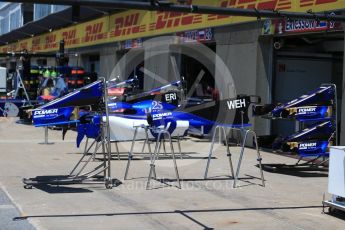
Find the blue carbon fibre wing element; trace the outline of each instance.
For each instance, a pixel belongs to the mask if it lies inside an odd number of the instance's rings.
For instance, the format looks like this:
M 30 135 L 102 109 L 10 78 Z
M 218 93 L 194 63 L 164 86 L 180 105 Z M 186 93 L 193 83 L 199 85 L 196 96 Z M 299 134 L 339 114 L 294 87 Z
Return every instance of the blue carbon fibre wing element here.
M 328 119 L 332 118 L 333 114 L 333 111 L 332 106 L 305 106 L 301 107 L 293 107 L 272 111 L 272 116 L 274 117 L 295 119 L 301 121 L 308 121 L 317 120 Z
M 73 121 L 58 122 L 46 124 L 38 124 L 36 125 L 35 123 L 35 127 L 39 127 L 54 126 L 67 125 L 72 124 L 76 124 L 80 122 L 79 120 L 71 120 Z
M 326 108 L 324 107 L 330 106 L 329 102 L 332 102 L 335 98 L 335 90 L 333 86 L 322 86 L 311 92 L 287 103 L 278 106 L 272 110 L 271 114 L 275 117 L 287 117 L 291 114 L 290 111 L 295 109 L 296 110 L 301 109 L 301 112 L 309 107 L 311 111 L 310 112 L 311 116 L 313 114 L 318 118 L 322 117 L 322 111 Z M 320 107 L 314 111 L 313 110 L 318 107 Z
M 71 123 L 70 118 L 74 109 L 73 107 L 67 107 L 65 108 L 45 109 L 36 109 L 32 111 L 32 115 L 33 121 L 35 126 L 39 127 L 40 126 L 46 126 L 59 125 Z
M 330 143 L 329 141 L 314 141 L 312 142 L 302 142 L 298 143 L 298 149 L 297 151 L 300 156 L 306 156 L 323 155 L 327 153 L 328 153 L 329 149 Z
M 52 101 L 38 108 L 41 109 L 49 109 L 67 107 L 81 106 L 92 105 L 97 105 L 101 99 L 103 94 L 103 84 L 100 80 L 95 82 L 74 91 L 62 97 Z

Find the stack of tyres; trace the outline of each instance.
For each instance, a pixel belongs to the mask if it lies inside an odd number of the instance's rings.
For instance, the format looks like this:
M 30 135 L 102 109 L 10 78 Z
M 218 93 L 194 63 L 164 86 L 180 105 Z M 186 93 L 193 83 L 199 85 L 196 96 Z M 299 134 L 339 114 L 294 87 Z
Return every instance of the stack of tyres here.
M 69 78 L 68 81 L 68 88 L 71 90 L 77 89 L 82 87 L 84 86 L 84 82 L 85 72 L 83 68 L 79 67 L 72 67 L 71 73 Z

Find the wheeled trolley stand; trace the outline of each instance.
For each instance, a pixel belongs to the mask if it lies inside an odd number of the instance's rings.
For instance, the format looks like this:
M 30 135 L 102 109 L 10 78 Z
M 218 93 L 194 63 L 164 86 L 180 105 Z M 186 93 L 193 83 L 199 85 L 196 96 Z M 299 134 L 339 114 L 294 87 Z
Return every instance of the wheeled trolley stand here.
M 245 150 L 245 144 L 247 140 L 248 136 L 248 134 L 252 134 L 255 142 L 255 144 L 257 155 L 257 159 L 263 188 L 265 186 L 265 182 L 261 162 L 262 162 L 262 158 L 260 152 L 258 148 L 257 137 L 256 133 L 252 130 L 246 129 L 243 126 L 242 128 L 230 127 L 229 128 L 230 131 L 240 132 L 242 135 L 242 141 L 241 150 L 237 166 L 236 173 L 234 173 L 231 156 L 227 139 L 225 128 L 228 128 L 224 126 L 217 126 L 215 129 L 213 136 L 209 154 L 207 163 L 204 176 L 204 179 L 207 179 L 208 172 L 211 159 L 213 151 L 213 147 L 216 140 L 215 139 L 217 129 L 222 130 L 223 133 L 225 138 L 225 143 L 227 150 L 227 155 L 229 159 L 230 168 L 232 176 L 233 180 L 234 178 L 233 188 L 236 188 L 242 163 Z
M 34 186 L 47 185 L 67 185 L 74 184 L 97 183 L 105 183 L 106 188 L 110 189 L 114 186 L 117 181 L 111 178 L 111 144 L 110 137 L 109 116 L 107 104 L 108 99 L 107 96 L 106 82 L 103 78 L 103 88 L 104 92 L 103 101 L 105 109 L 101 111 L 101 115 L 105 117 L 104 122 L 102 118 L 101 120 L 100 135 L 96 138 L 90 146 L 85 146 L 84 154 L 72 170 L 69 175 L 49 176 L 38 176 L 34 178 L 23 178 L 24 188 L 30 189 Z M 89 171 L 85 172 L 86 166 L 94 159 L 96 154 L 99 149 L 101 149 L 103 156 L 100 164 L 93 169 Z M 93 151 L 91 154 L 90 152 L 93 146 L 95 146 Z

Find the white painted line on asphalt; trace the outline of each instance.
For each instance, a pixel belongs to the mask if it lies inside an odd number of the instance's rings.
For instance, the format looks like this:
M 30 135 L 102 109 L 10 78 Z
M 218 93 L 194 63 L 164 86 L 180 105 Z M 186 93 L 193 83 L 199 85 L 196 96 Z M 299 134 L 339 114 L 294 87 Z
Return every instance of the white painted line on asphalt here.
M 0 209 L 13 209 L 16 208 L 12 205 L 0 205 Z
M 24 140 L 20 140 L 16 139 L 17 140 L 0 140 L 0 143 L 4 143 L 2 144 L 9 143 L 42 143 L 45 141 L 41 139 Z M 77 141 L 75 140 L 49 140 L 49 142 L 58 143 L 73 143 Z
M 18 209 L 20 214 L 23 215 L 23 210 L 20 205 L 16 202 L 15 202 L 13 198 L 9 193 L 6 188 L 1 182 L 0 180 L 0 188 L 7 196 L 14 205 L 11 206 L 18 208 L 16 209 Z M 38 230 L 43 229 L 39 224 L 39 223 L 38 219 L 37 221 L 29 218 L 29 219 L 26 220 L 32 225 L 32 226 Z

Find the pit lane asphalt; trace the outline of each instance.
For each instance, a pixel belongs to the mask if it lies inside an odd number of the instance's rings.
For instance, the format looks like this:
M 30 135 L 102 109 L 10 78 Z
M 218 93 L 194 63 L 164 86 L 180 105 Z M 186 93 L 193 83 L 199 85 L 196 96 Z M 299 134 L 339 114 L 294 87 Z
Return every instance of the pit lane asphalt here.
M 177 162 L 181 179 L 182 190 L 170 185 L 176 185 L 171 158 L 160 157 L 156 164 L 157 177 L 171 179 L 164 184 L 153 180 L 151 190 L 145 190 L 149 168 L 149 157 L 142 159 L 141 151 L 143 142 L 137 142 L 135 149 L 136 154 L 132 162 L 128 181 L 123 179 L 130 143 L 120 143 L 121 160 L 112 159 L 112 176 L 121 180 L 123 184 L 110 190 L 106 189 L 104 184 L 92 184 L 61 186 L 52 186 L 29 189 L 23 189 L 22 178 L 46 175 L 59 175 L 69 173 L 81 155 L 83 148 L 77 149 L 75 144 L 76 132 L 68 132 L 65 141 L 61 141 L 61 131 L 49 131 L 49 142 L 55 142 L 50 145 L 42 145 L 44 138 L 44 129 L 30 126 L 16 124 L 14 119 L 0 120 L 0 184 L 9 195 L 18 208 L 17 213 L 11 213 L 12 209 L 7 209 L 5 219 L 11 221 L 14 215 L 18 222 L 29 223 L 38 229 L 76 230 L 101 229 L 99 230 L 128 229 L 255 229 L 261 230 L 320 229 L 338 230 L 344 229 L 345 221 L 322 213 L 322 204 L 323 194 L 327 192 L 327 175 L 313 172 L 295 175 L 264 172 L 267 187 L 260 186 L 259 173 L 255 149 L 246 149 L 241 169 L 239 187 L 235 189 L 231 188 L 233 180 L 229 178 L 229 164 L 224 146 L 216 143 L 209 173 L 209 181 L 203 178 L 210 143 L 204 140 L 188 139 L 181 142 L 181 147 L 185 155 L 183 161 L 177 157 Z M 264 163 L 279 163 L 294 164 L 297 160 L 261 151 Z M 239 158 L 240 148 L 231 146 L 231 151 L 235 168 Z M 16 222 L 10 222 L 9 228 L 15 226 Z M 96 164 L 101 155 L 97 155 Z M 0 227 L 1 230 L 11 229 Z
M 0 186 L 0 229 L 3 230 L 34 230 L 35 228 L 26 220 L 16 220 L 15 218 L 22 215 L 21 214 L 20 212 L 4 191 L 3 191 Z

